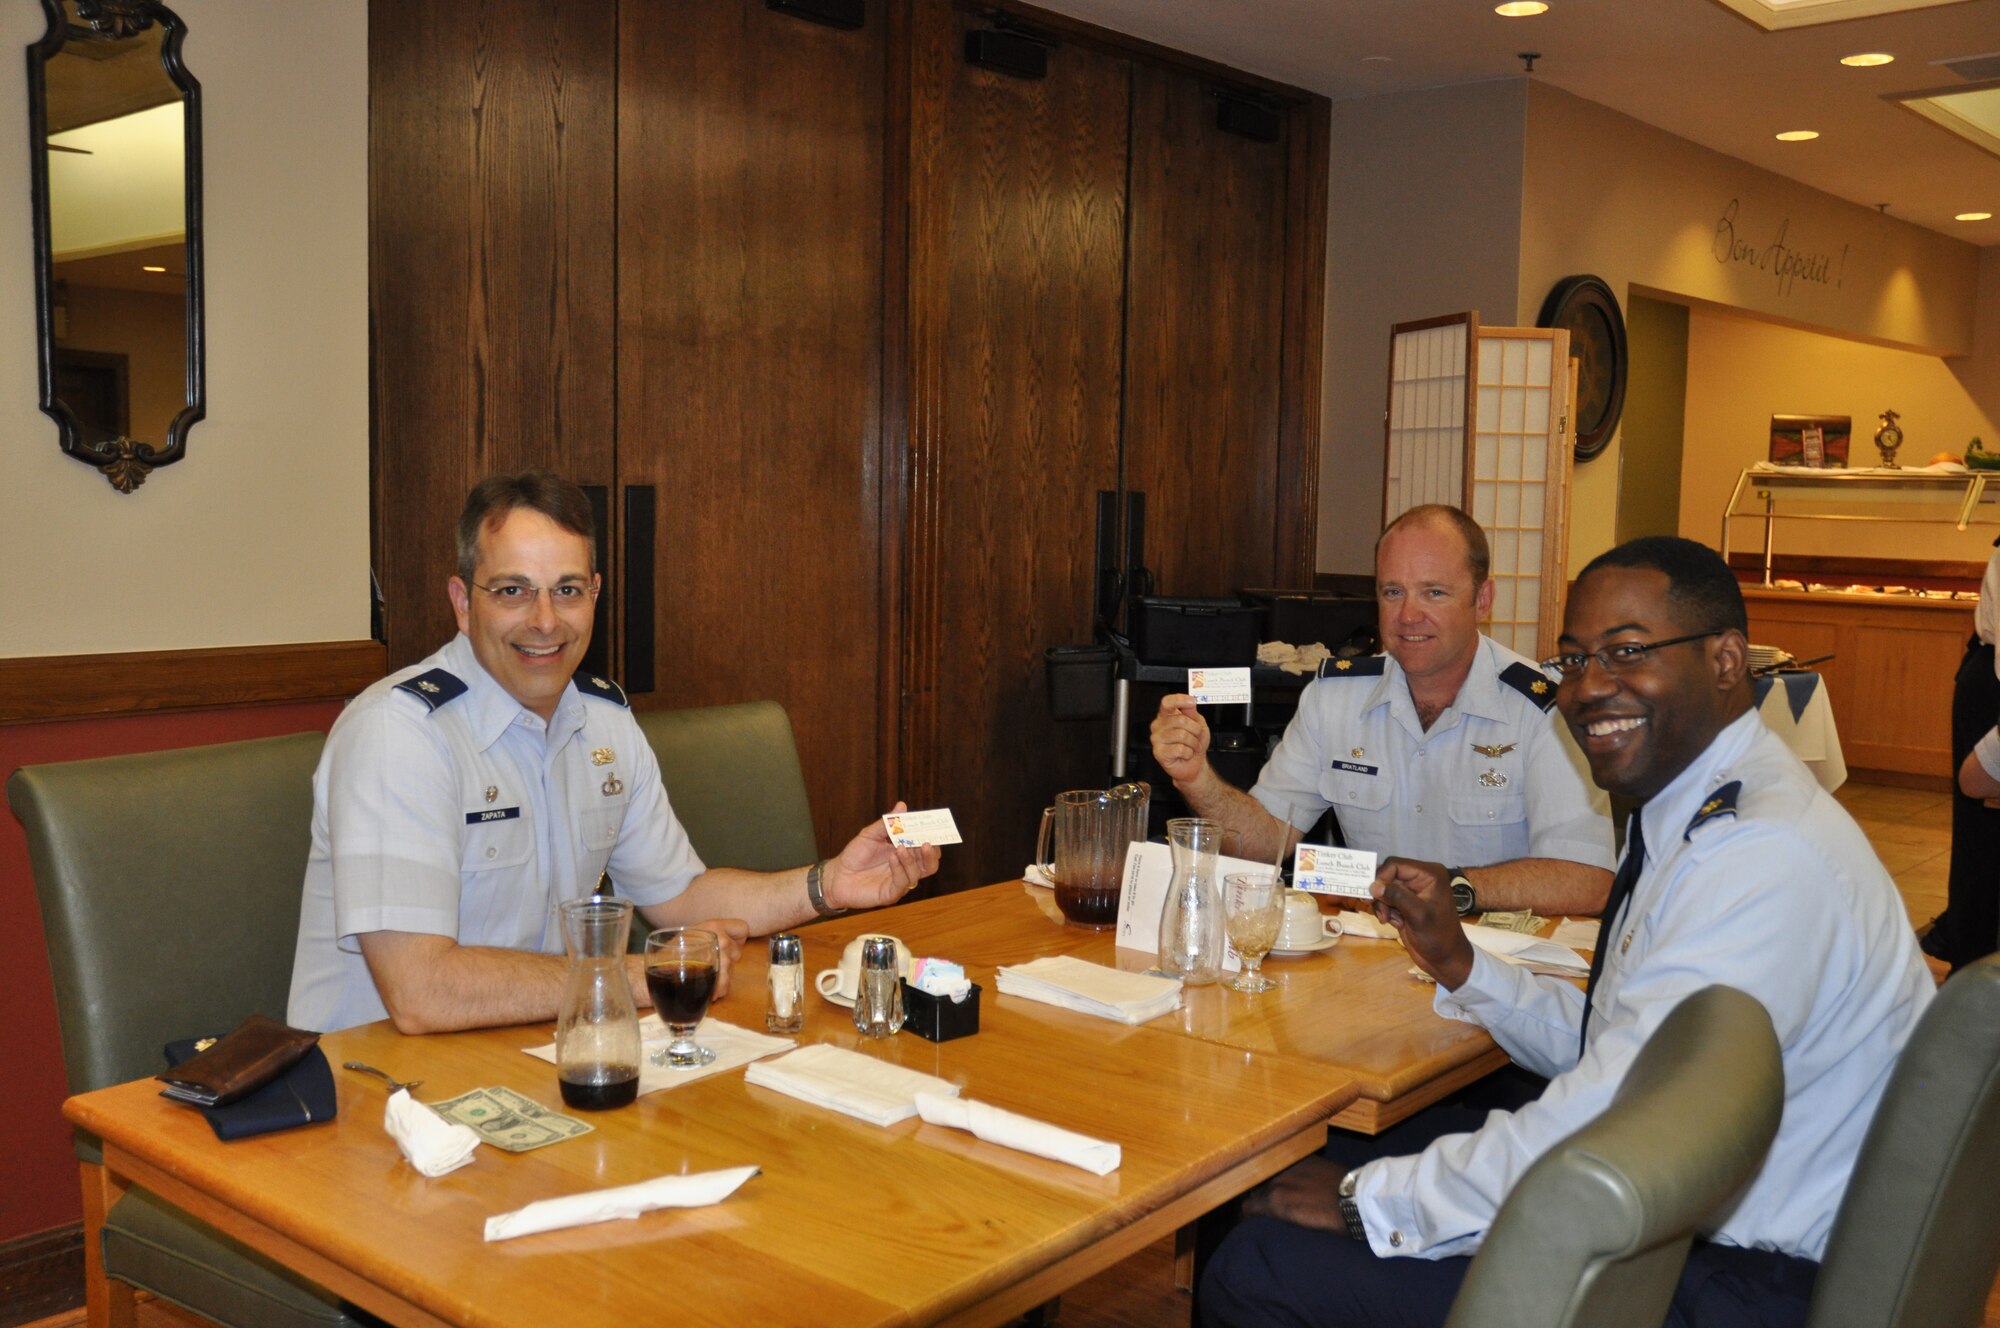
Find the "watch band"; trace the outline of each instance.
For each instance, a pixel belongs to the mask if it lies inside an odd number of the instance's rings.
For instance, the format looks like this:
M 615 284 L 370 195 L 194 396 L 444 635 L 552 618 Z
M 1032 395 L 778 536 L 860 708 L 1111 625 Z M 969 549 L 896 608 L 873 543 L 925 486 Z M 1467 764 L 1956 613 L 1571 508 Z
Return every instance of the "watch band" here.
M 1479 911 L 1476 892 L 1471 881 L 1464 873 L 1462 869 L 1453 868 L 1449 877 L 1449 883 L 1454 899 L 1454 906 L 1459 916 L 1463 917 Z M 1460 885 L 1463 885 L 1463 896 L 1460 895 Z
M 817 916 L 823 918 L 843 914 L 847 910 L 830 907 L 824 893 L 822 881 L 823 868 L 825 864 L 823 860 L 816 860 L 807 868 L 806 887 L 809 901 Z
M 1356 1172 L 1351 1170 L 1342 1178 L 1337 1195 L 1338 1208 L 1346 1236 L 1359 1241 L 1366 1241 L 1366 1234 L 1355 1193 L 1356 1183 Z

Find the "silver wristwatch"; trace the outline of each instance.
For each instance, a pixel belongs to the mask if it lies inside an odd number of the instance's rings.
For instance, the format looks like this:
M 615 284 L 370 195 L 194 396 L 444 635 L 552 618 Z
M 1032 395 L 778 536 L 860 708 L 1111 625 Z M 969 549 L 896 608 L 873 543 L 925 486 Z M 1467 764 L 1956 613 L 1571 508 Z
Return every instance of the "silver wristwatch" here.
M 847 910 L 830 907 L 825 896 L 822 883 L 824 860 L 815 860 L 807 870 L 806 885 L 809 902 L 818 917 L 823 918 L 843 914 Z
M 1366 1235 L 1356 1200 L 1357 1170 L 1349 1170 L 1342 1178 L 1337 1191 L 1339 1211 L 1346 1235 L 1356 1240 L 1365 1241 Z

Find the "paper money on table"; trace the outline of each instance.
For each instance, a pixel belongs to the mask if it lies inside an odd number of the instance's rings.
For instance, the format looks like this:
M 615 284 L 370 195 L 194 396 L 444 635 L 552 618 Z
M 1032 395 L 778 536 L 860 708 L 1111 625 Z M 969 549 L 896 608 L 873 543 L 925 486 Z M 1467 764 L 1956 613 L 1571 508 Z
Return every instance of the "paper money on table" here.
M 502 1085 L 476 1089 L 444 1102 L 427 1104 L 446 1120 L 467 1125 L 480 1135 L 482 1141 L 508 1152 L 525 1152 L 594 1131 L 594 1125 L 552 1110 Z

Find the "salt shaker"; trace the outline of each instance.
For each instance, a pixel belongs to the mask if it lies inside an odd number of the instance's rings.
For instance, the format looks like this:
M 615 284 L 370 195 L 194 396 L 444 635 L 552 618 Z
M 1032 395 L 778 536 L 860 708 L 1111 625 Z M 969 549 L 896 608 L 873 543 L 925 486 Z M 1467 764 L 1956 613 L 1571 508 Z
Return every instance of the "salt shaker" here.
M 801 939 L 794 933 L 779 933 L 769 937 L 768 1000 L 766 1022 L 767 1031 L 774 1033 L 795 1033 L 801 1031 L 803 1024 L 803 966 Z
M 900 976 L 896 943 L 892 937 L 870 936 L 863 940 L 853 1018 L 856 1029 L 865 1036 L 873 1038 L 889 1037 L 901 1028 L 904 1016 L 900 987 Z

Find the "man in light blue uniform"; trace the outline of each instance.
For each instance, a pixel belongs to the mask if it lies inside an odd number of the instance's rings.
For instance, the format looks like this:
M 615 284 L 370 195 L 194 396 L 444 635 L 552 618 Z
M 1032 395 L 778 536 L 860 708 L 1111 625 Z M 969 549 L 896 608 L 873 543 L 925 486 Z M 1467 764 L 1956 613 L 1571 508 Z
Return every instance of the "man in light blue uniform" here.
M 1223 780 L 1207 763 L 1208 729 L 1188 695 L 1166 696 L 1151 729 L 1153 753 L 1197 815 L 1217 819 L 1238 832 L 1241 857 L 1267 861 L 1290 849 L 1330 806 L 1349 848 L 1441 860 L 1453 865 L 1460 910 L 1531 908 L 1546 914 L 1598 912 L 1610 883 L 1613 848 L 1607 800 L 1588 780 L 1580 756 L 1551 714 L 1555 685 L 1537 666 L 1478 632 L 1494 595 L 1486 537 L 1472 518 L 1454 508 L 1432 505 L 1411 509 L 1389 525 L 1378 542 L 1376 578 L 1384 656 L 1328 660 L 1302 694 L 1297 714 L 1248 795 Z
M 1628 829 L 1627 856 L 1611 893 L 1589 992 L 1500 963 L 1468 944 L 1451 906 L 1444 866 L 1403 861 L 1376 883 L 1377 914 L 1398 927 L 1414 959 L 1438 981 L 1437 1012 L 1485 1026 L 1517 1062 L 1553 1077 L 1539 1099 L 1512 1113 L 1430 1123 L 1428 1146 L 1410 1156 L 1315 1158 L 1287 1172 L 1245 1204 L 1253 1214 L 1217 1252 L 1202 1287 L 1205 1323 L 1434 1324 L 1443 1321 L 1473 1253 L 1513 1184 L 1541 1153 L 1607 1108 L 1639 1048 L 1680 1000 L 1715 982 L 1750 992 L 1770 1013 L 1782 1048 L 1786 1094 L 1781 1129 L 1750 1187 L 1712 1218 L 1675 1295 L 1674 1324 L 1799 1324 L 1862 1139 L 1897 1056 L 1934 991 L 1895 888 L 1861 831 L 1753 711 L 1743 603 L 1732 574 L 1714 552 L 1684 539 L 1652 538 L 1621 546 L 1591 563 L 1575 583 L 1561 640 L 1559 705 L 1602 787 L 1641 804 Z
M 551 474 L 532 472 L 491 478 L 473 489 L 458 527 L 459 569 L 448 585 L 461 634 L 434 655 L 364 690 L 336 722 L 314 778 L 315 807 L 288 1018 L 296 1026 L 327 1031 L 390 1016 L 407 1033 L 552 1019 L 566 972 L 555 905 L 591 893 L 605 869 L 651 926 L 703 925 L 722 935 L 726 963 L 744 939 L 843 909 L 892 903 L 938 866 L 937 849 L 896 849 L 878 821 L 862 831 L 835 859 L 772 875 L 703 866 L 674 815 L 652 751 L 615 683 L 578 671 L 601 582 L 593 566 L 592 512 L 582 492 Z M 631 958 L 627 973 L 636 1003 L 649 1004 L 639 956 Z

